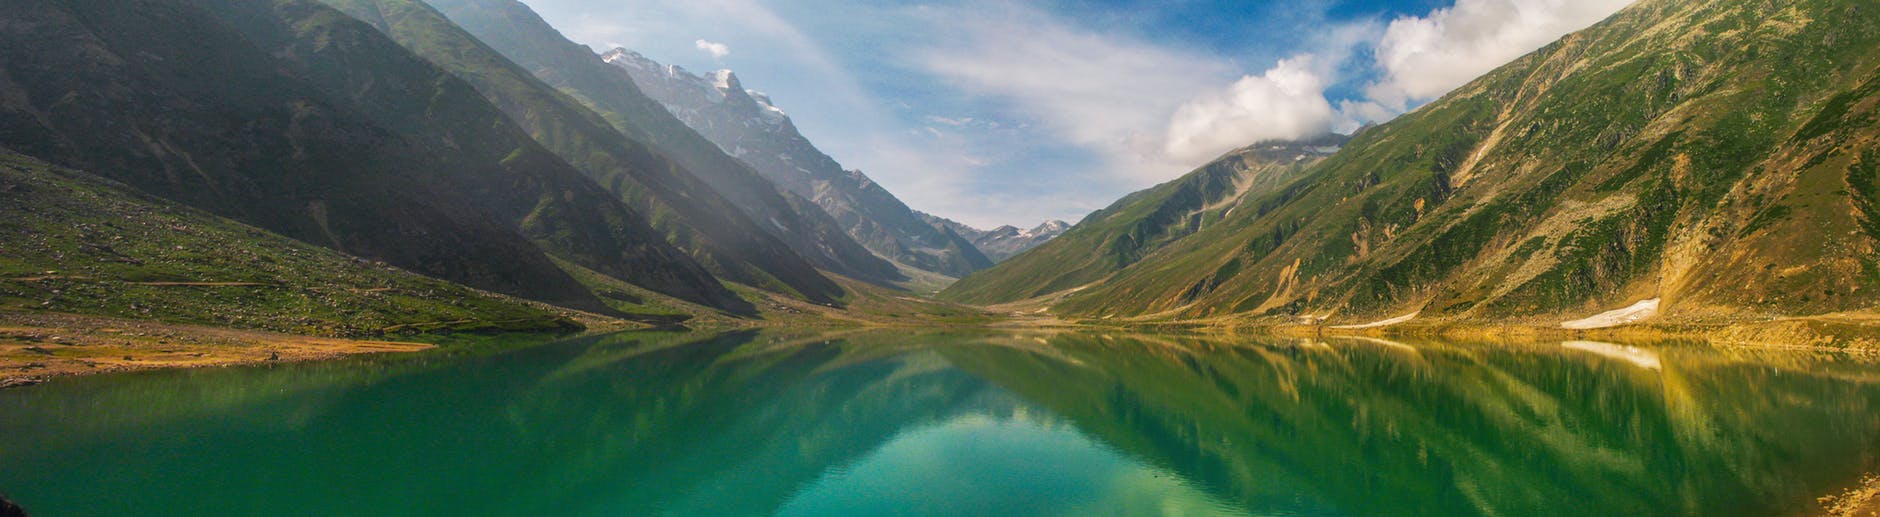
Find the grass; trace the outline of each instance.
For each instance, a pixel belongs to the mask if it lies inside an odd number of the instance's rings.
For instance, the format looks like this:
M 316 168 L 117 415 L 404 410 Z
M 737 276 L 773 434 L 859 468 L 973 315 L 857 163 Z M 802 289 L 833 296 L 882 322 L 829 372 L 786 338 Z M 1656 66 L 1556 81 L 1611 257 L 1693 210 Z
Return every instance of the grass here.
M 0 164 L 0 311 L 54 312 L 265 330 L 320 336 L 367 336 L 407 332 L 510 330 L 563 330 L 577 327 L 561 312 L 355 258 L 140 194 L 89 174 L 54 167 L 20 155 L 2 154 Z
M 1233 157 L 1099 211 L 1059 240 L 950 287 L 941 297 L 982 304 L 1046 299 L 1055 315 L 1086 320 L 1189 320 L 1240 314 L 1251 317 L 1330 316 L 1345 324 L 1418 311 L 1476 319 L 1545 318 L 1652 297 L 1669 299 L 1670 309 L 1819 312 L 1863 309 L 1880 303 L 1880 277 L 1862 273 L 1875 248 L 1873 176 L 1863 162 L 1843 172 L 1823 170 L 1880 145 L 1872 120 L 1880 18 L 1849 1 L 1810 0 L 1790 3 L 1648 1 L 1516 61 L 1391 122 L 1359 132 L 1337 153 L 1292 174 L 1293 181 L 1252 190 L 1231 211 L 1196 228 L 1172 224 L 1154 209 L 1182 203 L 1182 196 Z

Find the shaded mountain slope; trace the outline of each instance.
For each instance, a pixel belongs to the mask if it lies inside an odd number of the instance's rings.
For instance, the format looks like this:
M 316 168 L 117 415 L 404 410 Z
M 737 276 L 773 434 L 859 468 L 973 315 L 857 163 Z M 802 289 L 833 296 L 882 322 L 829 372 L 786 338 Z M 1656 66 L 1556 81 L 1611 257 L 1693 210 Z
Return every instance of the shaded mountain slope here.
M 839 287 L 761 225 L 774 223 L 752 220 L 708 184 L 693 175 L 681 164 L 665 157 L 659 150 L 621 134 L 597 114 L 482 43 L 426 4 L 403 0 L 333 0 L 326 2 L 374 26 L 411 51 L 464 80 L 551 151 L 627 201 L 665 232 L 670 241 L 693 254 L 694 258 L 724 279 L 831 303 L 842 293 Z
M 957 278 L 993 263 L 969 242 L 931 227 L 917 213 L 860 171 L 846 170 L 798 132 L 789 116 L 772 104 L 767 95 L 747 90 L 729 69 L 698 76 L 675 66 L 666 66 L 629 50 L 615 49 L 603 55 L 603 60 L 628 72 L 640 90 L 657 101 L 681 121 L 730 155 L 743 161 L 788 192 L 812 200 L 841 224 L 848 234 L 879 256 L 912 267 Z
M 593 296 L 554 265 L 532 242 L 460 186 L 462 172 L 445 167 L 424 147 L 374 124 L 358 110 L 323 94 L 285 64 L 197 6 L 173 0 L 97 1 L 6 0 L 0 6 L 0 145 L 58 164 L 108 175 L 141 190 L 299 239 L 472 286 L 572 306 L 600 308 Z
M 745 311 L 748 307 L 699 265 L 664 239 L 643 216 L 539 144 L 465 82 L 417 57 L 370 27 L 312 0 L 193 0 L 226 21 L 332 97 L 352 101 L 375 122 L 427 148 L 438 165 L 454 171 L 455 187 L 520 229 L 553 255 L 670 296 L 717 307 Z
M 1423 317 L 1503 318 L 1580 316 L 1656 298 L 1672 316 L 1820 313 L 1871 307 L 1880 283 L 1873 212 L 1876 177 L 1876 66 L 1880 60 L 1880 10 L 1858 1 L 1645 0 L 1594 26 L 1513 62 L 1396 121 L 1361 132 L 1341 151 L 1308 171 L 1295 187 L 1251 200 L 1264 209 L 1239 212 L 1136 263 L 1101 285 L 1068 296 L 1057 310 L 1078 314 L 1194 317 L 1234 313 L 1308 316 L 1360 321 L 1415 312 Z
M 443 0 L 430 3 L 466 31 L 464 38 L 473 36 L 572 100 L 574 107 L 599 115 L 595 119 L 637 143 L 649 146 L 659 155 L 727 199 L 733 208 L 816 266 L 851 277 L 882 283 L 901 279 L 893 265 L 877 258 L 845 234 L 835 221 L 809 201 L 789 195 L 738 160 L 727 155 L 641 93 L 626 74 L 603 63 L 589 48 L 570 42 L 522 3 L 510 0 Z M 403 17 L 393 34 L 411 33 L 412 17 L 428 15 L 430 9 L 416 9 L 410 0 L 379 0 L 375 2 L 388 16 Z M 420 47 L 420 53 L 440 62 L 466 62 L 466 66 L 445 65 L 484 75 L 494 68 L 469 68 L 468 44 L 446 44 L 443 55 Z M 429 35 L 412 33 L 399 39 L 440 38 L 449 35 L 442 31 Z M 336 4 L 366 3 L 362 0 L 335 0 Z
M 1231 152 L 1222 158 L 1173 181 L 1130 195 L 1090 215 L 1061 235 L 990 270 L 969 276 L 942 293 L 942 298 L 977 303 L 1006 303 L 1077 288 L 1099 281 L 1181 239 L 1213 225 L 1238 210 L 1265 210 L 1266 206 L 1251 203 L 1294 183 L 1308 166 L 1315 164 L 1344 141 L 1343 137 L 1331 136 L 1305 142 L 1278 142 L 1259 144 Z
M 0 149 L 0 308 L 196 323 L 314 335 L 345 336 L 375 335 L 396 327 L 523 330 L 567 328 L 554 312 L 297 241 L 147 195 L 87 173 L 54 167 L 34 159 Z

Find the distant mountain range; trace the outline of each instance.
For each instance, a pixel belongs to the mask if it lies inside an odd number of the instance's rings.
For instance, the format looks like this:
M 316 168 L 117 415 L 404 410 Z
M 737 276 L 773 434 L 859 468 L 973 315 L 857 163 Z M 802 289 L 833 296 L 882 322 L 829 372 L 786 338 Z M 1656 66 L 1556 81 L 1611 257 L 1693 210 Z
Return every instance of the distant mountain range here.
M 1857 1 L 1642 0 L 1603 22 L 1504 66 L 1407 115 L 1357 133 L 1335 153 L 1301 153 L 1297 160 L 1258 160 L 1238 152 L 1172 183 L 1128 197 L 1035 251 L 955 283 L 941 297 L 980 304 L 1036 299 L 1064 315 L 1123 318 L 1288 318 L 1356 323 L 1419 318 L 1557 322 L 1608 311 L 1697 319 L 1816 314 L 1872 308 L 1880 285 L 1880 67 L 1880 9 Z
M 1023 230 L 1010 225 L 1004 225 L 990 230 L 982 230 L 948 219 L 921 212 L 915 212 L 928 224 L 963 237 L 984 253 L 994 262 L 1000 262 L 1029 250 L 1057 237 L 1070 229 L 1072 224 L 1059 220 L 1049 220 L 1029 230 Z
M 957 277 L 991 266 L 993 261 L 969 239 L 933 227 L 901 201 L 858 170 L 846 170 L 798 132 L 789 116 L 762 93 L 746 89 L 731 70 L 719 70 L 699 77 L 677 66 L 663 65 L 627 49 L 615 49 L 603 55 L 605 60 L 630 74 L 643 92 L 660 102 L 678 118 L 731 155 L 741 159 L 787 191 L 811 200 L 842 224 L 848 234 L 877 255 L 907 267 Z

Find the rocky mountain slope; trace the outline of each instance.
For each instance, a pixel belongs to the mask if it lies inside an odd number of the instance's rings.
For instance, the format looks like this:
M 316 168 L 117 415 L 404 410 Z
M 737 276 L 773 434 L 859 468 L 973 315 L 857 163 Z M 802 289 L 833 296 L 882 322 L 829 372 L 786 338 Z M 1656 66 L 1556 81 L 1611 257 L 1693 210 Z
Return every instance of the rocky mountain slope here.
M 643 218 L 540 149 L 470 90 L 387 42 L 373 30 L 319 4 L 292 1 L 228 3 L 204 0 L 70 1 L 8 0 L 0 31 L 0 144 L 53 163 L 108 175 L 140 190 L 299 239 L 480 288 L 578 307 L 605 307 L 550 259 L 551 252 L 675 296 L 718 305 L 738 301 L 691 260 L 659 242 Z
M 955 278 L 991 266 L 992 260 L 968 242 L 932 227 L 900 200 L 859 171 L 845 169 L 798 132 L 789 116 L 762 93 L 746 89 L 732 71 L 720 70 L 699 77 L 677 66 L 664 65 L 626 49 L 615 49 L 602 55 L 605 61 L 628 72 L 642 92 L 656 100 L 680 120 L 732 156 L 742 160 L 785 190 L 813 201 L 841 224 L 848 234 L 877 255 L 901 264 Z
M 929 224 L 943 230 L 956 234 L 969 241 L 995 263 L 1005 260 L 1043 244 L 1071 229 L 1071 224 L 1060 220 L 1050 220 L 1028 230 L 1023 230 L 1011 225 L 1005 225 L 989 230 L 982 230 L 948 219 L 917 211 L 916 214 Z
M 747 218 L 817 267 L 866 281 L 885 283 L 903 279 L 894 266 L 876 257 L 844 233 L 841 226 L 811 202 L 786 192 L 707 141 L 639 91 L 628 74 L 604 63 L 590 49 L 567 40 L 526 6 L 511 0 L 436 0 L 430 3 L 467 32 L 451 38 L 465 41 L 434 53 L 422 49 L 437 44 L 436 35 L 414 33 L 408 22 L 383 25 L 425 55 L 439 61 L 460 61 L 470 42 L 478 39 L 534 76 L 581 109 L 589 110 L 611 129 L 637 144 L 651 148 L 675 169 L 708 186 L 730 203 L 726 215 Z M 360 4 L 355 13 L 392 12 L 398 17 L 429 16 L 430 10 L 408 0 L 334 0 L 337 5 Z M 537 109 L 511 110 L 520 120 L 539 115 Z M 807 286 L 795 286 L 816 300 L 824 297 Z M 485 73 L 483 68 L 468 68 L 461 71 L 472 75 Z M 538 130 L 538 135 L 557 134 Z
M 1245 204 L 1249 195 L 1269 191 L 1294 180 L 1338 148 L 1345 137 L 1332 135 L 1304 142 L 1268 142 L 1239 149 L 1180 178 L 1131 195 L 1086 217 L 1083 221 L 1035 249 L 993 269 L 968 277 L 943 293 L 945 297 L 982 303 L 1005 303 L 1081 287 L 1103 279 L 1167 246 L 1222 221 Z
M 999 271 L 967 279 L 948 292 L 953 298 L 995 301 L 1087 288 L 1064 296 L 1056 311 L 1093 316 L 1207 317 L 1223 315 L 1321 317 L 1352 323 L 1394 317 L 1564 320 L 1650 301 L 1671 317 L 1812 314 L 1871 308 L 1880 282 L 1875 246 L 1880 243 L 1880 145 L 1880 51 L 1880 10 L 1861 0 L 1642 0 L 1606 21 L 1525 56 L 1397 120 L 1358 133 L 1342 150 L 1287 181 L 1249 193 L 1222 220 L 1149 253 L 1113 274 L 1012 276 L 1049 279 L 1016 290 L 992 285 Z M 1098 240 L 1081 249 L 1089 256 L 1112 257 L 1109 246 L 1134 241 Z

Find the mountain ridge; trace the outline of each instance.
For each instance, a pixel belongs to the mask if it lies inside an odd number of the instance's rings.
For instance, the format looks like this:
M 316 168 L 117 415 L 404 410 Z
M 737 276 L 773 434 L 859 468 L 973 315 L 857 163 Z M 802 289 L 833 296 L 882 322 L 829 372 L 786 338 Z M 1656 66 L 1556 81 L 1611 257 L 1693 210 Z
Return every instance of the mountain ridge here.
M 834 303 L 844 291 L 765 225 L 782 226 L 783 222 L 753 220 L 711 184 L 646 141 L 623 134 L 598 113 L 545 82 L 429 5 L 411 0 L 325 0 L 327 4 L 369 21 L 380 20 L 373 27 L 415 54 L 463 79 L 554 153 L 643 213 L 676 245 L 692 253 L 695 259 L 723 279 L 806 298 L 819 303 Z
M 916 215 L 928 224 L 948 231 L 969 241 L 996 264 L 1043 244 L 1069 230 L 1072 224 L 1061 220 L 1048 220 L 1030 229 L 1023 229 L 1010 225 L 1004 225 L 988 230 L 983 230 L 946 218 L 915 210 Z
M 874 256 L 842 231 L 838 223 L 807 200 L 795 197 L 703 138 L 641 92 L 627 74 L 605 63 L 587 47 L 571 42 L 522 3 L 504 0 L 435 0 L 428 5 L 471 40 L 477 41 L 530 75 L 529 81 L 543 83 L 574 107 L 591 113 L 614 132 L 651 149 L 691 181 L 704 184 L 729 205 L 731 213 L 719 216 L 749 219 L 760 230 L 791 249 L 792 254 L 824 270 L 883 285 L 904 279 L 895 266 Z M 833 282 L 800 278 L 791 286 L 817 302 L 833 302 L 842 292 Z M 518 117 L 526 117 L 531 112 L 517 109 Z
M 673 115 L 730 155 L 744 161 L 785 190 L 814 202 L 844 226 L 846 232 L 877 256 L 922 270 L 957 277 L 991 266 L 993 261 L 969 241 L 959 240 L 931 228 L 911 208 L 859 170 L 846 169 L 798 132 L 792 119 L 765 94 L 745 88 L 732 70 L 720 70 L 697 76 L 676 65 L 665 65 L 630 50 L 617 48 L 602 54 L 603 60 L 629 73 L 642 91 L 662 104 Z
M 376 124 L 360 109 L 330 96 L 196 3 L 165 0 L 118 2 L 9 0 L 6 5 L 10 23 L 0 28 L 0 63 L 6 78 L 0 86 L 0 145 L 60 166 L 99 173 L 151 194 L 295 238 L 482 289 L 576 307 L 601 308 L 599 301 L 551 262 L 537 243 L 522 235 L 511 215 L 482 210 L 457 183 L 465 175 L 489 170 L 459 171 L 442 168 L 431 150 Z
M 1080 292 L 1062 284 L 988 292 L 971 276 L 942 295 L 954 299 L 1006 300 L 1057 293 L 1064 296 L 1052 307 L 1061 314 L 1124 318 L 1280 318 L 1360 322 L 1410 315 L 1417 318 L 1558 321 L 1661 299 L 1664 317 L 1691 319 L 1817 314 L 1871 308 L 1876 285 L 1873 179 L 1880 159 L 1875 132 L 1880 13 L 1843 0 L 1785 2 L 1644 0 L 1595 25 L 1514 61 L 1403 117 L 1366 130 L 1288 187 L 1253 193 L 1241 206 L 1257 206 L 1164 247 Z

